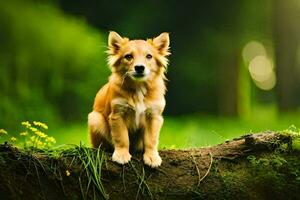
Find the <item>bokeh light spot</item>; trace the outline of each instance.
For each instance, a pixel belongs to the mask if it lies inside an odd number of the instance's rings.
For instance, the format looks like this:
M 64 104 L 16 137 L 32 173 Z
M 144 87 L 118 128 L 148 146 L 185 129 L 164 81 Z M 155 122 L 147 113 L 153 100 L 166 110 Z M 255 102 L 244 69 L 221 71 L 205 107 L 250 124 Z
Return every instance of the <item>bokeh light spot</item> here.
M 265 48 L 260 42 L 256 41 L 251 41 L 247 43 L 243 49 L 242 54 L 243 59 L 245 63 L 247 63 L 251 61 L 251 60 L 257 56 L 261 55 L 266 56 L 266 50 Z
M 276 76 L 273 69 L 274 68 L 272 63 L 270 59 L 265 56 L 261 55 L 259 55 L 252 59 L 249 64 L 249 70 L 251 77 L 256 85 L 258 87 L 263 90 L 269 90 L 273 88 L 275 86 L 276 82 Z

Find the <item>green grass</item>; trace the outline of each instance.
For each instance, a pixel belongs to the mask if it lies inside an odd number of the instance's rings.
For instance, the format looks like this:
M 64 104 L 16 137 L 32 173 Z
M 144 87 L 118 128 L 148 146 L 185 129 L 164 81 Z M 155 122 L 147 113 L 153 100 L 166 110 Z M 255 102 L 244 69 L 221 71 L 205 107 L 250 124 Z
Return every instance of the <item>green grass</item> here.
M 87 176 L 88 182 L 86 189 L 83 189 L 82 185 L 81 183 L 81 187 L 82 195 L 83 199 L 87 199 L 88 193 L 89 192 L 91 183 L 92 183 L 99 193 L 104 199 L 108 199 L 109 195 L 105 192 L 105 189 L 102 183 L 101 178 L 102 172 L 101 174 L 102 167 L 105 157 L 105 155 L 103 151 L 99 148 L 94 151 L 93 152 L 90 148 L 80 147 L 82 148 L 77 148 L 78 152 L 77 154 L 83 165 Z M 96 196 L 94 196 L 94 199 L 96 199 Z M 86 192 L 83 191 L 85 190 Z
M 292 125 L 300 127 L 300 117 L 299 113 L 285 114 L 278 115 L 275 109 L 271 108 L 260 108 L 253 112 L 251 117 L 246 119 L 217 117 L 201 115 L 193 115 L 174 117 L 165 117 L 165 121 L 160 136 L 160 148 L 179 148 L 202 147 L 214 145 L 218 144 L 230 139 L 249 133 L 254 133 L 268 130 L 279 131 L 286 129 Z M 77 144 L 81 142 L 88 145 L 88 140 L 87 127 L 85 123 L 81 124 L 73 124 L 58 128 L 50 128 L 49 135 L 54 136 L 57 140 L 57 144 L 64 144 L 68 143 Z

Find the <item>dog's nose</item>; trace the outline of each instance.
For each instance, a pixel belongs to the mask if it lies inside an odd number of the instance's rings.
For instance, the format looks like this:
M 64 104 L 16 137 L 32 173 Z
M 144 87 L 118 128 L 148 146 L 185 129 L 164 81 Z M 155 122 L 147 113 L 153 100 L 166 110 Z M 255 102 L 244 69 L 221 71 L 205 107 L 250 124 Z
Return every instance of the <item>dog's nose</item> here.
M 141 74 L 144 72 L 145 67 L 142 65 L 137 65 L 133 68 L 135 68 L 136 73 Z

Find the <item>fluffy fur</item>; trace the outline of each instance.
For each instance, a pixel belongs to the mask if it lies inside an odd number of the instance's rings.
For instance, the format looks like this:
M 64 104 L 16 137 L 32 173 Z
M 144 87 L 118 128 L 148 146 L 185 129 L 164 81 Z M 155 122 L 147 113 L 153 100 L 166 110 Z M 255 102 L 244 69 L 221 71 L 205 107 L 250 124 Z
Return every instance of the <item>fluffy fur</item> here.
M 108 63 L 111 69 L 112 73 L 107 84 L 100 89 L 95 98 L 93 110 L 88 116 L 88 122 L 90 138 L 93 147 L 102 147 L 114 150 L 112 159 L 121 164 L 129 163 L 131 156 L 129 150 L 144 151 L 143 159 L 144 163 L 152 167 L 160 166 L 162 161 L 157 150 L 159 135 L 163 122 L 162 112 L 165 106 L 165 73 L 168 62 L 167 56 L 169 55 L 169 37 L 168 33 L 163 33 L 154 39 L 142 40 L 131 40 L 122 37 L 115 32 L 110 32 L 108 40 Z M 137 66 L 142 66 L 143 72 L 137 70 Z

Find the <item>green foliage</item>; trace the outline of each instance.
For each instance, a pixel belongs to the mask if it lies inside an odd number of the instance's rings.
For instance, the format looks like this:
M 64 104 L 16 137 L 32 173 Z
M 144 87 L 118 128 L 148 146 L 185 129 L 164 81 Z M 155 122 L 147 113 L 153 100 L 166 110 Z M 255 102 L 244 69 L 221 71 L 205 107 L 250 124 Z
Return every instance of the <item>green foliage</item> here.
M 22 122 L 22 126 L 24 127 L 25 131 L 20 133 L 20 136 L 24 137 L 24 141 L 23 146 L 24 149 L 28 148 L 39 149 L 47 149 L 53 146 L 56 142 L 55 138 L 51 136 L 48 136 L 45 132 L 48 128 L 49 127 L 45 124 L 41 122 L 34 121 L 31 123 L 27 121 L 26 122 Z
M 99 148 L 98 148 L 94 151 L 89 148 L 83 147 L 81 148 L 77 148 L 79 157 L 80 161 L 81 160 L 83 168 L 84 168 L 88 179 L 88 186 L 87 184 L 85 195 L 82 189 L 82 194 L 85 199 L 86 197 L 88 192 L 90 188 L 90 183 L 92 183 L 99 193 L 104 199 L 108 199 L 110 197 L 109 196 L 106 192 L 101 180 L 101 171 L 103 163 L 105 160 L 105 153 Z
M 253 165 L 267 166 L 271 165 L 269 166 L 277 167 L 277 168 L 282 166 L 283 165 L 287 163 L 287 161 L 281 156 L 275 154 L 268 158 L 257 158 L 253 155 L 249 155 L 247 158 L 249 162 Z
M 38 3 L 31 1 L 22 1 L 12 0 L 12 1 L 0 1 L 0 24 L 1 28 L 0 37 L 0 94 L 1 98 L 0 109 L 0 127 L 6 127 L 11 128 L 15 126 L 15 122 L 36 119 L 41 119 L 51 124 L 60 120 L 76 120 L 85 118 L 92 105 L 93 98 L 98 88 L 106 81 L 109 71 L 106 67 L 105 61 L 103 53 L 105 49 L 104 41 L 101 36 L 96 30 L 91 28 L 82 20 L 77 19 L 64 14 L 53 5 L 42 3 Z
M 277 194 L 272 195 L 277 196 L 284 194 L 282 192 L 285 188 L 289 188 L 289 190 L 294 191 L 298 191 L 300 186 L 299 177 L 299 159 L 296 157 L 290 157 L 286 155 L 288 154 L 282 153 L 275 154 L 268 156 L 264 156 L 257 158 L 253 159 L 252 162 L 255 161 L 249 169 L 251 172 L 250 177 L 254 177 L 249 184 L 249 186 L 254 185 L 258 187 L 262 188 L 267 191 L 276 191 Z M 285 196 L 286 199 L 294 199 L 291 197 Z
M 36 121 L 31 122 L 27 121 L 20 124 L 24 127 L 23 128 L 22 132 L 20 132 L 18 136 L 15 137 L 9 134 L 6 130 L 2 129 L 0 129 L 0 142 L 9 142 L 21 147 L 25 150 L 49 150 L 56 143 L 56 139 L 54 137 L 50 136 L 46 133 L 46 130 L 48 130 L 48 126 L 44 123 Z
M 288 135 L 287 134 L 291 136 L 292 138 L 292 145 L 291 145 L 293 150 L 298 150 L 299 152 L 300 148 L 300 129 L 295 126 L 296 125 L 291 125 L 289 128 L 282 131 L 280 133 L 284 135 Z
M 200 115 L 172 116 L 165 116 L 164 124 L 162 128 L 159 140 L 159 144 L 160 148 L 173 148 L 171 149 L 183 148 L 200 147 L 216 145 L 239 136 L 251 133 L 258 133 L 264 131 L 270 130 L 279 132 L 290 127 L 292 121 L 297 127 L 300 127 L 300 121 L 299 114 L 289 115 L 285 114 L 277 115 L 276 112 L 269 108 L 260 108 L 260 111 L 254 113 L 254 117 L 246 119 L 232 118 L 218 117 L 206 115 Z M 57 144 L 79 144 L 80 142 L 89 143 L 88 138 L 86 122 L 65 125 L 62 127 L 52 128 L 49 133 L 57 138 Z M 293 140 L 293 150 L 299 144 L 300 140 Z
M 73 157 L 69 167 L 72 167 L 73 164 L 80 165 L 83 170 L 79 177 L 78 182 L 80 186 L 83 199 L 89 199 L 88 193 L 94 193 L 94 200 L 99 196 L 103 197 L 103 198 L 108 200 L 109 196 L 106 192 L 101 179 L 102 171 L 102 167 L 106 160 L 106 156 L 104 151 L 100 148 L 92 149 L 81 144 L 79 145 L 72 145 L 71 147 L 68 145 L 61 145 L 54 148 L 52 144 L 56 143 L 55 137 L 49 136 L 44 132 L 49 128 L 45 123 L 35 121 L 31 122 L 28 121 L 20 123 L 23 127 L 24 131 L 20 133 L 18 137 L 11 137 L 6 130 L 0 128 L 0 143 L 7 142 L 11 143 L 22 148 L 18 149 L 23 153 L 25 153 L 28 155 L 32 155 L 37 152 L 47 155 L 51 158 L 55 159 L 59 159 L 63 156 L 68 157 Z M 28 156 L 33 158 L 31 162 L 35 165 L 40 165 L 44 169 L 43 164 L 34 157 L 36 156 Z M 48 169 L 48 170 L 55 174 L 57 170 L 58 166 L 55 164 Z M 68 168 L 64 171 L 66 176 L 71 176 L 71 172 Z M 83 180 L 80 178 L 82 177 L 87 177 L 87 181 L 83 178 Z
M 78 182 L 80 186 L 82 198 L 85 199 L 90 199 L 91 197 L 87 195 L 90 193 L 94 194 L 93 199 L 97 199 L 101 196 L 101 199 L 109 199 L 109 194 L 106 193 L 101 177 L 102 177 L 102 168 L 105 163 L 106 165 L 106 153 L 100 148 L 95 149 L 89 148 L 84 145 L 80 144 L 81 145 L 72 145 L 71 147 L 67 145 L 63 145 L 56 149 L 52 149 L 51 157 L 61 158 L 59 157 L 71 157 L 72 159 L 70 164 L 70 168 L 74 166 L 80 165 L 83 170 L 79 177 Z M 66 170 L 66 175 L 70 177 L 71 173 L 69 170 Z

